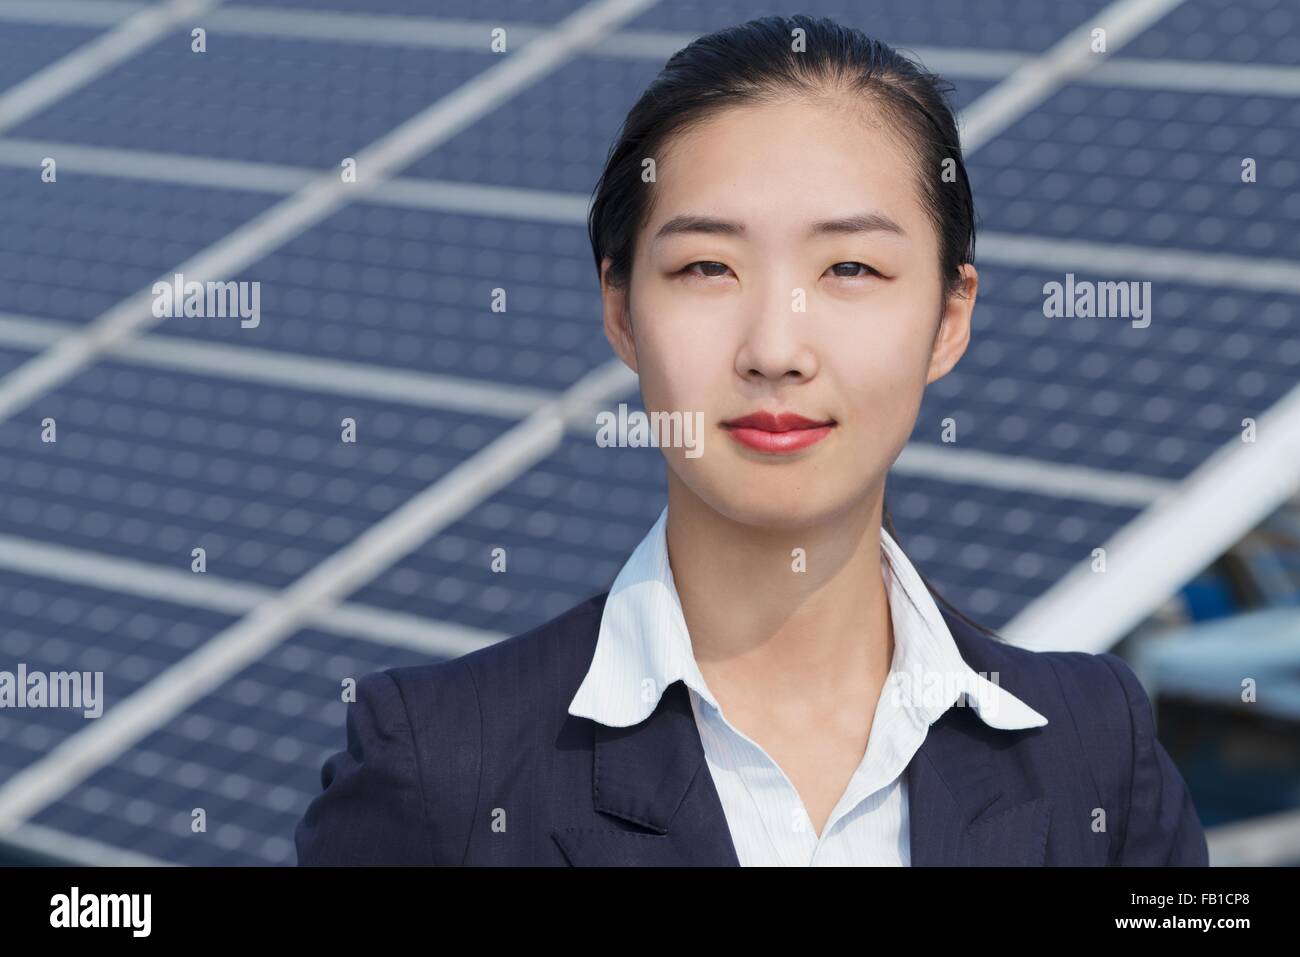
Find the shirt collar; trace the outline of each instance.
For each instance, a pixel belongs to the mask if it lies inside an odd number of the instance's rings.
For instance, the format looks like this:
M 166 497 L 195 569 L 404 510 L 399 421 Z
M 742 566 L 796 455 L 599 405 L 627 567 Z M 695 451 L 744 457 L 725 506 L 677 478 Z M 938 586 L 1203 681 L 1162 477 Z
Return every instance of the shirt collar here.
M 720 709 L 698 669 L 666 552 L 666 508 L 623 566 L 606 597 L 593 661 L 568 710 L 571 715 L 589 718 L 607 726 L 624 727 L 642 722 L 654 711 L 664 690 L 679 679 L 715 709 Z M 963 659 L 933 598 L 902 550 L 882 527 L 881 548 L 892 560 L 894 575 L 882 560 L 882 574 L 887 585 L 896 649 L 883 694 L 910 711 L 918 725 L 929 726 L 964 696 L 984 723 L 997 729 L 1020 729 L 1045 725 L 1047 719 L 989 678 L 972 670 Z

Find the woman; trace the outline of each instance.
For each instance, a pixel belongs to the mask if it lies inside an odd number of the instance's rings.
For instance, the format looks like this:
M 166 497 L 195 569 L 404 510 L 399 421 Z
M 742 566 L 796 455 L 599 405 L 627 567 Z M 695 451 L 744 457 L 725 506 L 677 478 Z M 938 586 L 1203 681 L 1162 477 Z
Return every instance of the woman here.
M 675 55 L 630 113 L 598 187 L 588 222 L 603 295 L 605 333 L 619 357 L 638 374 L 647 410 L 702 416 L 703 455 L 660 437 L 668 468 L 668 506 L 608 590 L 532 631 L 445 664 L 392 669 L 363 678 L 348 717 L 348 748 L 326 761 L 323 785 L 296 832 L 299 863 L 753 865 L 1206 865 L 1206 840 L 1183 781 L 1154 735 L 1151 705 L 1130 669 L 1113 654 L 1037 653 L 1009 646 L 934 595 L 895 542 L 884 501 L 885 475 L 912 432 L 925 386 L 947 373 L 966 351 L 976 293 L 973 207 L 954 122 L 939 80 L 884 45 L 824 19 L 767 17 L 699 39 Z

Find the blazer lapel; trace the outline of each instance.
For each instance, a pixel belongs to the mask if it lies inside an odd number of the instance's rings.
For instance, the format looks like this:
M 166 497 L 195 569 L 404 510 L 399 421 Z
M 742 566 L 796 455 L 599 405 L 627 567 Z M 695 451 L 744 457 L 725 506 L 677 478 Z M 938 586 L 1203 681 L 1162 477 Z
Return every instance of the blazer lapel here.
M 556 828 L 550 834 L 571 864 L 578 866 L 740 866 L 725 814 L 705 761 L 686 686 L 678 680 L 665 691 L 655 711 L 641 724 L 626 728 L 611 728 L 594 721 L 594 802 L 597 813 L 635 827 L 601 826 Z M 905 771 L 908 793 L 910 858 L 912 866 L 1042 866 L 1053 803 L 1041 795 L 1017 801 L 1008 799 L 1001 776 L 1012 769 L 997 760 L 1002 750 L 989 736 L 1018 733 L 986 728 L 969 708 L 953 707 L 932 724 L 922 745 Z
M 707 766 L 685 683 L 676 681 L 666 689 L 652 715 L 638 725 L 615 729 L 594 721 L 594 801 L 596 811 L 637 828 L 606 826 L 556 828 L 551 835 L 574 866 L 740 866 L 720 800 Z
M 925 741 L 905 771 L 908 793 L 910 855 L 912 866 L 1042 866 L 1052 807 L 1051 799 L 1041 795 L 1018 801 L 1007 798 L 1002 776 L 1010 771 L 1007 763 L 998 761 L 1001 750 L 985 736 L 1018 733 L 986 728 L 969 708 L 953 707 L 930 726 Z

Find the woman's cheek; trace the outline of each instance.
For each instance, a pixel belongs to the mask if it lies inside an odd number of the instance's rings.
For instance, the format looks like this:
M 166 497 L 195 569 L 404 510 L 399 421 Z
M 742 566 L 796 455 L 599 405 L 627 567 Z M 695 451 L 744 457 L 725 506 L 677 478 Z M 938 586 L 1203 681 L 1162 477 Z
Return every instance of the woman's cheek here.
M 706 335 L 657 335 L 648 344 L 647 354 L 640 364 L 644 390 L 653 392 L 663 408 L 671 410 L 704 410 L 701 404 L 711 389 L 729 374 L 731 365 Z
M 901 450 L 912 430 L 923 391 L 921 381 L 909 372 L 905 364 L 898 361 L 881 361 L 873 356 L 870 360 L 836 364 L 834 371 L 834 404 L 851 435 L 851 443 L 860 447 L 870 447 L 882 456 Z

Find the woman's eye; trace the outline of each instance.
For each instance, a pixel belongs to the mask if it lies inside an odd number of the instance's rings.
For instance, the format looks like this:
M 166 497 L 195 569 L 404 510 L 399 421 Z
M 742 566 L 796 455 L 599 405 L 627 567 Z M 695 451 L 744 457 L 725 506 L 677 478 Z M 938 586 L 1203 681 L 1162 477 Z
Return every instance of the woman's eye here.
M 854 261 L 856 262 L 844 262 L 835 264 L 830 268 L 832 271 L 840 269 L 840 267 L 860 267 L 864 272 L 857 273 L 835 272 L 837 278 L 857 278 L 868 275 L 881 275 L 875 269 L 863 263 Z
M 724 274 L 720 272 L 708 273 L 695 273 L 691 271 L 697 266 L 706 267 L 719 267 L 723 270 L 729 269 L 724 264 L 712 261 L 699 261 L 688 264 L 681 272 L 693 275 L 702 275 L 706 278 L 713 278 Z
M 717 278 L 723 276 L 730 269 L 725 264 L 714 261 L 697 261 L 689 264 L 679 271 L 683 274 L 694 275 L 703 278 Z M 847 261 L 832 265 L 831 270 L 837 278 L 860 278 L 870 275 L 877 276 L 881 275 L 877 270 L 863 263 L 854 261 Z M 841 267 L 849 267 L 850 270 L 859 269 L 859 272 L 841 271 Z M 705 271 L 697 272 L 695 267 L 699 267 Z

